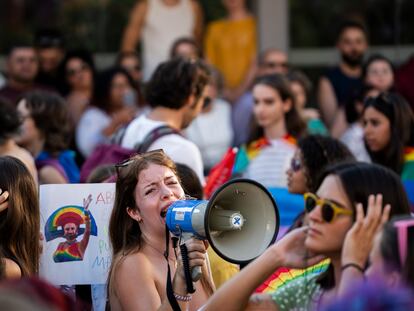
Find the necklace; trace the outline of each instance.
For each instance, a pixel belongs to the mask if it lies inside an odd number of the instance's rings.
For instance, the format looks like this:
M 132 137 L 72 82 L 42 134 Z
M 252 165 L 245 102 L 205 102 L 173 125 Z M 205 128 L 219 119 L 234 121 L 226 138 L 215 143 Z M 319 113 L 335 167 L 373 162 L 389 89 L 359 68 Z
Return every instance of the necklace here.
M 165 252 L 160 251 L 160 250 L 153 246 L 148 242 L 145 242 L 145 245 L 149 246 L 151 248 L 157 252 L 157 253 L 162 255 L 163 258 L 167 257 L 165 256 Z M 176 268 L 177 264 L 176 258 L 172 257 L 169 254 L 168 260 L 172 262 Z

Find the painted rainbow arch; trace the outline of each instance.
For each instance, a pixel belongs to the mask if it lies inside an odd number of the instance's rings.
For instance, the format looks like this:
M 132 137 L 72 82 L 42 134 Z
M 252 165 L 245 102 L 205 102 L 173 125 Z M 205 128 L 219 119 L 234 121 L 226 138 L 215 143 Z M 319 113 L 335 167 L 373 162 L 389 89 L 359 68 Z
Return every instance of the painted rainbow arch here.
M 83 234 L 85 229 L 83 225 L 85 212 L 83 207 L 74 205 L 68 205 L 59 208 L 49 216 L 44 229 L 44 234 L 47 242 L 55 239 L 59 237 L 63 237 L 63 225 L 67 223 L 72 222 L 78 225 L 78 236 Z M 90 212 L 89 213 L 91 224 L 91 235 L 97 236 L 97 227 L 96 222 L 94 218 Z

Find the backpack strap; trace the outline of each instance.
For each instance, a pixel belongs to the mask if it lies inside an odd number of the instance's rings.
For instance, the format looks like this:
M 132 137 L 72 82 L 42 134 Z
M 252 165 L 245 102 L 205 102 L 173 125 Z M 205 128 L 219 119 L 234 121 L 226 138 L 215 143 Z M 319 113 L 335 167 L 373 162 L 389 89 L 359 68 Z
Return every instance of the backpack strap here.
M 109 140 L 110 144 L 122 145 L 121 144 L 124 137 L 129 124 L 120 128 L 113 134 L 112 135 Z
M 153 129 L 153 130 L 149 132 L 141 143 L 137 143 L 134 147 L 134 150 L 138 153 L 142 153 L 146 152 L 153 143 L 158 139 L 164 136 L 172 134 L 176 134 L 181 136 L 181 133 L 175 129 L 167 125 L 163 125 Z

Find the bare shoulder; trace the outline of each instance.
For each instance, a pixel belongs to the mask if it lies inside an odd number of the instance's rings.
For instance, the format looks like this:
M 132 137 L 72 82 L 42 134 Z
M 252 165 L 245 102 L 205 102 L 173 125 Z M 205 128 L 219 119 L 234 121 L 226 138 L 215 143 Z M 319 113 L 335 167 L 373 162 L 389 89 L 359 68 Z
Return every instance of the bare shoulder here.
M 5 258 L 4 257 L 5 269 L 5 276 L 7 279 L 16 278 L 20 278 L 21 276 L 21 270 L 19 266 L 15 261 Z
M 147 278 L 151 277 L 153 269 L 153 265 L 146 255 L 140 252 L 127 255 L 119 259 L 119 261 L 116 266 L 115 277 L 118 281 L 125 281 L 125 278 L 128 279 L 139 277 L 140 278 Z

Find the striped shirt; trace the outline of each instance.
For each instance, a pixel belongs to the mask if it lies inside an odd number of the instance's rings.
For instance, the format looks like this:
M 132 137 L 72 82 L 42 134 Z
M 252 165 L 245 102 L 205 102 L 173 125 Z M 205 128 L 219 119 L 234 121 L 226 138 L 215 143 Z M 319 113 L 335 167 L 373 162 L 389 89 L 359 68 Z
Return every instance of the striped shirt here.
M 286 172 L 290 165 L 290 161 L 294 154 L 296 146 L 283 139 L 270 140 L 271 145 L 264 148 L 260 151 L 259 155 L 252 159 L 244 175 L 244 177 L 255 180 L 267 187 L 287 187 L 287 179 Z

